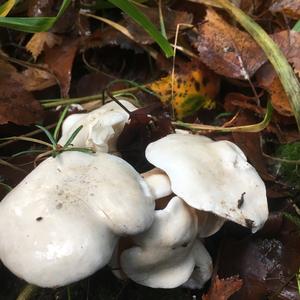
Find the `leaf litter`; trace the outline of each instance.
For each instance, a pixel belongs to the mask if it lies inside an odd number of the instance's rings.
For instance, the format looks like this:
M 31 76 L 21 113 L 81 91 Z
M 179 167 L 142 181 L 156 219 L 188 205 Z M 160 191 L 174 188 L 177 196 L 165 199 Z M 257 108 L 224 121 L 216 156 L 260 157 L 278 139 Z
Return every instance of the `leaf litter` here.
M 217 265 L 214 277 L 204 290 L 193 291 L 181 288 L 173 290 L 155 290 L 139 286 L 131 282 L 122 282 L 112 277 L 106 270 L 98 273 L 70 287 L 72 299 L 114 299 L 193 299 L 214 300 L 241 299 L 245 300 L 266 299 L 300 299 L 297 283 L 300 263 L 299 258 L 299 228 L 283 215 L 290 214 L 299 217 L 295 208 L 300 205 L 298 177 L 299 145 L 300 137 L 290 104 L 280 81 L 261 48 L 231 17 L 218 8 L 204 5 L 215 1 L 184 1 L 172 1 L 161 6 L 163 15 L 159 16 L 159 6 L 150 1 L 139 1 L 138 7 L 159 30 L 164 26 L 168 40 L 177 47 L 175 60 L 165 58 L 151 37 L 127 15 L 114 8 L 96 8 L 98 2 L 84 1 L 89 14 L 97 15 L 121 24 L 134 38 L 130 39 L 117 30 L 83 14 L 78 4 L 72 4 L 49 32 L 41 32 L 33 35 L 12 30 L 0 37 L 1 52 L 0 69 L 0 115 L 1 137 L 31 134 L 33 124 L 50 125 L 57 121 L 56 106 L 66 103 L 83 104 L 86 109 L 100 106 L 107 91 L 127 97 L 141 108 L 132 114 L 118 141 L 118 148 L 124 158 L 141 172 L 150 168 L 144 156 L 145 147 L 151 142 L 174 131 L 174 121 L 223 127 L 244 126 L 258 123 L 266 114 L 266 102 L 270 99 L 275 111 L 268 127 L 259 132 L 215 132 L 212 128 L 203 134 L 218 140 L 230 140 L 239 145 L 266 183 L 269 201 L 270 217 L 263 229 L 254 235 L 229 222 L 221 231 L 205 241 Z M 288 0 L 268 1 L 253 1 L 243 0 L 234 2 L 264 28 L 281 49 L 298 77 L 300 73 L 300 49 L 299 33 L 291 29 L 299 18 L 299 1 Z M 0 144 L 1 158 L 17 166 L 16 170 L 0 164 L 0 185 L 2 196 L 7 192 L 6 186 L 14 186 L 25 176 L 18 168 L 29 170 L 33 168 L 34 154 L 24 155 L 17 158 L 7 158 L 22 150 L 42 150 L 24 142 Z M 55 1 L 33 1 L 26 6 L 12 8 L 8 15 L 55 16 L 59 7 Z M 1 264 L 0 275 L 2 285 L 0 299 L 16 299 L 23 283 L 13 276 Z M 38 290 L 32 299 L 66 299 L 70 296 L 65 288 L 54 290 Z M 40 133 L 34 133 L 33 137 L 44 139 Z M 178 24 L 191 25 L 178 30 Z M 110 86 L 111 81 L 126 80 Z

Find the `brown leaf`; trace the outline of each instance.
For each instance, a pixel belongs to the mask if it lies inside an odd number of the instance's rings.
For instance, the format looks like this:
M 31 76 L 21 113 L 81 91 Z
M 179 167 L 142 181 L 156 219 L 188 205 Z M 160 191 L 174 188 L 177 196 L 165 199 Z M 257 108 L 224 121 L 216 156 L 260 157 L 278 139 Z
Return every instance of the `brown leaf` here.
M 245 79 L 249 76 L 251 77 L 266 61 L 266 57 L 263 52 L 249 34 L 240 30 L 235 26 L 233 26 L 228 23 L 212 9 L 208 9 L 205 21 L 201 24 L 199 24 L 196 30 L 190 31 L 189 36 L 193 46 L 197 49 L 199 57 L 203 63 L 220 75 L 232 78 Z
M 273 68 L 270 64 L 266 64 L 257 72 L 256 76 L 259 86 L 267 90 L 271 97 L 271 101 L 274 108 L 278 113 L 284 116 L 292 116 L 293 114 L 292 109 L 290 105 L 289 100 L 286 94 L 280 81 Z
M 224 276 L 228 276 L 239 273 L 243 280 L 243 286 L 233 298 L 236 300 L 273 299 L 279 300 L 299 300 L 300 296 L 297 289 L 297 285 L 293 277 L 298 271 L 300 263 L 299 249 L 300 245 L 300 239 L 299 230 L 284 218 L 282 223 L 275 226 L 274 230 L 264 232 L 264 227 L 262 233 L 258 235 L 249 235 L 241 239 L 225 237 L 220 256 L 221 257 L 218 272 Z
M 79 40 L 70 40 L 66 39 L 62 45 L 51 48 L 47 46 L 45 48 L 45 62 L 49 68 L 55 75 L 59 81 L 61 90 L 62 97 L 68 97 L 70 87 L 71 79 L 71 73 L 74 59 L 78 49 L 79 45 Z
M 18 72 L 14 66 L 9 63 L 5 61 L 0 59 L 0 77 L 9 77 L 23 86 L 24 89 L 28 91 L 35 91 L 42 90 L 49 87 L 57 84 L 55 77 L 51 73 L 46 71 L 39 68 L 28 68 L 21 72 Z
M 242 286 L 243 285 L 243 281 L 236 276 L 231 277 L 222 279 L 219 279 L 218 274 L 212 281 L 211 286 L 207 294 L 202 296 L 202 300 L 226 300 L 230 298 L 230 296 L 237 292 Z
M 271 8 L 270 6 L 270 11 L 274 13 L 278 13 L 278 12 L 286 15 L 294 19 L 297 19 L 297 21 L 300 17 L 300 4 L 299 0 L 279 0 L 272 4 Z
M 279 46 L 290 63 L 293 67 L 295 72 L 299 77 L 300 75 L 300 32 L 293 31 L 289 31 L 285 30 L 285 31 L 278 32 L 274 34 L 271 36 L 274 40 Z
M 35 33 L 26 45 L 26 49 L 31 53 L 35 61 L 39 55 L 43 52 L 45 45 L 46 45 L 50 48 L 51 48 L 56 45 L 61 44 L 62 40 L 62 38 L 50 32 L 38 32 L 40 33 Z
M 0 77 L 0 124 L 5 124 L 9 122 L 14 123 L 18 125 L 29 125 L 41 120 L 42 118 L 43 110 L 39 102 L 34 98 L 32 94 L 25 90 L 19 82 L 15 80 L 10 77 Z

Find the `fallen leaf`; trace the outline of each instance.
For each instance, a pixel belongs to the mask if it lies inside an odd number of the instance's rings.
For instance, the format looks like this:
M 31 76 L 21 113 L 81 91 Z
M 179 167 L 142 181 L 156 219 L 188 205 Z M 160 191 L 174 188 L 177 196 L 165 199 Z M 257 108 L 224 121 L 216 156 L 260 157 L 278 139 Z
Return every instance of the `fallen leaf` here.
M 34 34 L 26 45 L 26 49 L 31 53 L 35 61 L 39 55 L 43 52 L 45 45 L 46 45 L 50 48 L 54 47 L 53 46 L 61 44 L 62 40 L 62 38 L 50 32 L 40 32 Z
M 196 112 L 200 109 L 211 109 L 215 108 L 215 102 L 213 99 L 219 91 L 219 78 L 201 64 L 197 62 L 190 62 L 180 66 L 172 78 L 172 74 L 165 77 L 148 85 L 148 87 L 152 90 L 159 96 L 162 103 L 172 106 L 178 119 L 181 119 Z M 172 92 L 172 79 L 174 80 L 173 83 L 173 95 Z
M 225 238 L 220 255 L 220 261 L 218 271 L 223 276 L 228 276 L 239 273 L 243 280 L 243 286 L 232 298 L 236 300 L 273 299 L 279 300 L 299 300 L 300 298 L 294 276 L 298 272 L 300 261 L 299 251 L 300 243 L 300 236 L 297 227 L 285 219 L 283 219 L 282 225 L 276 226 L 275 230 L 268 231 L 263 234 L 264 228 L 261 234 L 248 236 L 241 239 L 235 238 Z
M 218 274 L 212 281 L 211 286 L 207 294 L 206 294 L 202 296 L 202 300 L 227 300 L 242 287 L 243 283 L 243 281 L 236 276 L 231 277 L 223 279 L 219 279 Z
M 0 77 L 9 77 L 20 84 L 21 84 L 24 89 L 28 91 L 35 91 L 42 90 L 57 84 L 55 77 L 49 72 L 40 68 L 36 68 L 30 67 L 21 72 L 18 71 L 15 67 L 6 61 L 0 59 Z M 43 67 L 42 64 L 38 66 Z
M 273 38 L 273 39 L 279 46 L 288 60 L 291 65 L 293 66 L 295 74 L 296 73 L 300 78 L 300 32 L 284 30 L 276 33 L 270 36 Z
M 55 78 L 51 73 L 41 69 L 37 68 L 28 68 L 22 72 L 23 77 L 21 82 L 22 82 L 24 88 L 28 91 L 37 91 L 42 90 L 55 85 L 57 84 L 57 82 Z
M 72 75 L 71 77 L 73 62 L 79 46 L 79 42 L 77 39 L 73 40 L 66 39 L 60 46 L 54 46 L 53 48 L 49 48 L 46 44 L 45 49 L 45 63 L 57 78 L 60 82 L 61 96 L 64 97 L 68 97 Z
M 288 16 L 289 17 L 298 20 L 300 17 L 300 4 L 299 0 L 278 0 L 269 7 L 270 11 L 274 13 L 281 13 Z
M 293 112 L 289 102 L 289 100 L 278 77 L 275 72 L 271 64 L 269 63 L 265 65 L 257 72 L 256 77 L 259 86 L 265 89 L 270 95 L 272 104 L 275 110 L 280 114 L 284 116 L 293 116 Z
M 252 76 L 266 61 L 266 57 L 264 53 L 248 33 L 240 30 L 235 26 L 233 26 L 228 23 L 212 9 L 208 9 L 206 17 L 204 22 L 198 25 L 196 29 L 189 31 L 188 35 L 193 47 L 197 49 L 200 60 L 217 73 L 230 78 L 245 79 Z
M 33 96 L 33 95 L 24 89 L 21 84 L 10 77 L 0 77 L 0 124 L 5 124 L 9 122 L 14 123 L 18 125 L 29 125 L 42 120 L 43 110 L 40 104 Z

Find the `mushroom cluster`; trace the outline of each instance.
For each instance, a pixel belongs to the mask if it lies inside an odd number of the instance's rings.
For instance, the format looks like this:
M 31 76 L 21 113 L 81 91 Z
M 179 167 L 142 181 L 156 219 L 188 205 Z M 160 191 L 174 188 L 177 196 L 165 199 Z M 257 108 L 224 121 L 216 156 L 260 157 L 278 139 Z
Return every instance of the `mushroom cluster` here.
M 97 152 L 93 154 L 74 151 L 64 152 L 56 157 L 46 159 L 0 202 L 0 259 L 13 273 L 31 283 L 43 287 L 57 287 L 85 278 L 109 263 L 118 277 L 127 277 L 140 284 L 156 288 L 172 288 L 182 285 L 193 288 L 201 288 L 212 275 L 212 259 L 203 244 L 203 239 L 217 232 L 227 219 L 247 227 L 255 232 L 262 227 L 268 216 L 268 211 L 265 185 L 240 149 L 233 143 L 226 141 L 215 142 L 207 137 L 185 133 L 173 133 L 148 145 L 145 154 L 153 169 L 141 175 L 131 165 L 116 155 L 116 142 L 126 123 L 130 121 L 129 114 L 117 103 L 111 102 L 89 113 L 72 115 L 65 120 L 60 141 L 64 143 L 79 126 L 84 126 L 72 144 L 76 147 L 93 147 Z M 129 112 L 137 108 L 125 100 L 120 100 Z M 130 241 L 122 248 L 123 241 L 126 237 Z

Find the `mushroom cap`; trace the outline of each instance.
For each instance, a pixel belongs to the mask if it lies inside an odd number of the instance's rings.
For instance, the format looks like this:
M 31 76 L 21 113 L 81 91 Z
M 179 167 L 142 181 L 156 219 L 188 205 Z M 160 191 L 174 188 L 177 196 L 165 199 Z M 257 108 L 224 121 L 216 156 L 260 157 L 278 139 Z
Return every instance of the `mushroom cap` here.
M 197 259 L 193 250 L 197 233 L 197 217 L 194 210 L 186 205 L 180 198 L 174 196 L 168 204 L 166 208 L 155 212 L 155 218 L 153 224 L 149 230 L 134 237 L 134 241 L 138 246 L 127 249 L 121 255 L 121 268 L 127 276 L 136 282 L 143 285 L 155 288 L 173 288 L 179 286 L 188 280 L 192 273 L 196 264 Z M 201 253 L 196 254 L 201 256 Z
M 104 153 L 100 153 L 93 155 L 80 152 L 65 152 L 54 158 L 49 158 L 43 162 L 0 202 L 0 257 L 4 264 L 16 274 L 30 282 L 40 286 L 49 287 L 63 285 L 80 279 L 89 275 L 106 264 L 110 260 L 118 235 L 135 234 L 143 231 L 151 226 L 154 216 L 154 200 L 146 184 L 138 173 L 128 164 L 118 157 Z
M 59 144 L 64 145 L 76 129 L 82 125 L 83 127 L 72 142 L 75 147 L 90 147 L 102 152 L 112 152 L 116 151 L 116 141 L 129 118 L 129 114 L 116 102 L 110 102 L 88 113 L 70 115 L 63 123 L 62 130 L 62 135 L 59 141 Z M 133 111 L 137 109 L 135 106 L 128 101 L 124 100 L 119 100 L 129 111 Z
M 199 135 L 177 134 L 171 134 L 147 146 L 146 151 L 146 157 L 150 163 L 166 172 L 170 179 L 172 190 L 176 195 L 180 197 L 191 206 L 199 210 L 208 211 L 212 212 L 217 215 L 248 227 L 254 232 L 262 227 L 268 216 L 268 210 L 265 185 L 254 168 L 247 162 L 244 154 L 236 145 L 228 141 L 219 141 L 215 142 L 208 138 Z

